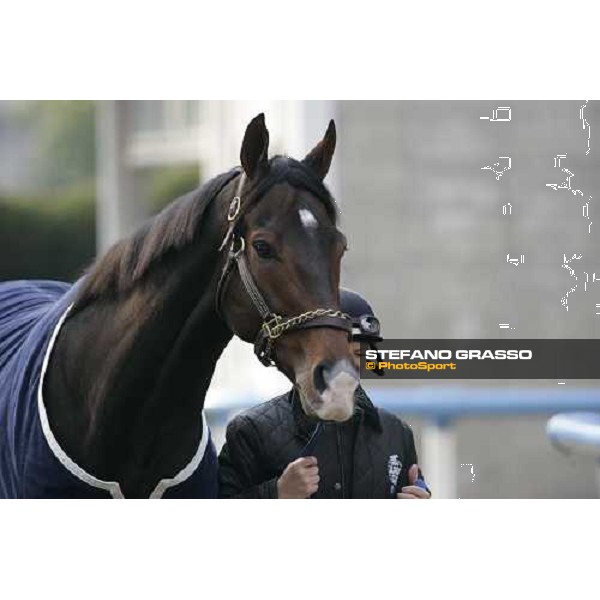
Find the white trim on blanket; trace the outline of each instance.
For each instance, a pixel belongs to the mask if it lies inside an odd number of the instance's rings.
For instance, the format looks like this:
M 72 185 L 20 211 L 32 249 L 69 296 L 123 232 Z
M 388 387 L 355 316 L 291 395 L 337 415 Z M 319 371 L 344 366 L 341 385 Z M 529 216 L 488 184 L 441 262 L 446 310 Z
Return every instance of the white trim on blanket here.
M 123 494 L 119 483 L 115 481 L 103 481 L 88 473 L 72 460 L 60 446 L 51 429 L 43 399 L 43 383 L 53 348 L 61 328 L 73 305 L 72 303 L 60 318 L 51 336 L 43 361 L 38 389 L 38 411 L 44 435 L 52 452 L 65 468 L 80 480 L 89 485 L 109 492 L 112 498 L 121 499 L 126 498 Z M 168 488 L 173 487 L 185 481 L 196 471 L 202 460 L 208 445 L 209 431 L 204 413 L 202 413 L 202 435 L 198 449 L 189 463 L 172 478 L 165 478 L 160 481 L 148 498 L 155 499 L 160 499 Z

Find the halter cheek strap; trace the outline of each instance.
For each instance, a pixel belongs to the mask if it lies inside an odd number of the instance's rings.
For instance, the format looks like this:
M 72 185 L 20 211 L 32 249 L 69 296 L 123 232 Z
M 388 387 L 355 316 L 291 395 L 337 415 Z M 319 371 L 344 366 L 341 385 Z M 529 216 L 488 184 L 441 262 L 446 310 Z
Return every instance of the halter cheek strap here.
M 319 308 L 291 317 L 284 317 L 272 312 L 257 286 L 249 268 L 245 253 L 245 239 L 236 232 L 240 218 L 243 213 L 241 199 L 241 194 L 245 179 L 245 175 L 242 171 L 235 195 L 230 204 L 227 217 L 229 224 L 227 231 L 220 247 L 221 252 L 229 245 L 227 259 L 217 286 L 216 301 L 216 309 L 218 314 L 222 316 L 222 303 L 231 272 L 237 266 L 241 281 L 253 304 L 263 321 L 254 344 L 255 354 L 264 365 L 269 366 L 274 365 L 273 352 L 274 341 L 284 333 L 294 330 L 322 327 L 334 328 L 346 331 L 350 338 L 352 330 L 352 321 L 348 315 L 338 310 Z

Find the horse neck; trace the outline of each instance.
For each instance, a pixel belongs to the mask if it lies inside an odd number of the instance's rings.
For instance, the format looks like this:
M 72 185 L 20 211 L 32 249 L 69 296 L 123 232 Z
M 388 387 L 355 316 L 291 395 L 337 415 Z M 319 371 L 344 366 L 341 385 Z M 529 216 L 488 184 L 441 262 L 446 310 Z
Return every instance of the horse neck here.
M 48 379 L 51 394 L 48 408 L 51 420 L 56 424 L 59 442 L 75 460 L 101 478 L 132 481 L 146 478 L 149 484 L 158 477 L 171 476 L 191 458 L 199 442 L 204 401 L 218 358 L 233 335 L 215 312 L 215 295 L 220 263 L 216 236 L 206 236 L 201 248 L 190 248 L 165 261 L 123 298 L 97 300 L 67 320 L 58 342 Z

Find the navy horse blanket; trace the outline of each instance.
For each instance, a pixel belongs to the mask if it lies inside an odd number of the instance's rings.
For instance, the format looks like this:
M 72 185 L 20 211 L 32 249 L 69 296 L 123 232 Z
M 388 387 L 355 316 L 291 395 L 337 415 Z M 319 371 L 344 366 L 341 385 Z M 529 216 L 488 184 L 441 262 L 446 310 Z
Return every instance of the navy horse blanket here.
M 0 498 L 123 498 L 119 482 L 101 481 L 85 471 L 66 455 L 53 435 L 44 404 L 43 381 L 54 343 L 73 302 L 77 286 L 53 281 L 20 281 L 0 283 Z M 205 419 L 203 415 L 203 431 L 198 450 L 187 465 L 171 478 L 160 480 L 150 498 L 204 498 L 217 496 L 217 462 L 216 451 Z

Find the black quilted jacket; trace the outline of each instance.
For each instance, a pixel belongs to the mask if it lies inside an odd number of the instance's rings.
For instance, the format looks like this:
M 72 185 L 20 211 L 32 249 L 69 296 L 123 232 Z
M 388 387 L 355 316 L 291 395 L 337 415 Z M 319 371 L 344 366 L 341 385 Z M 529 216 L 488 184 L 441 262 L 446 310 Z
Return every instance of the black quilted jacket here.
M 408 485 L 407 472 L 411 465 L 418 462 L 411 427 L 386 410 L 375 408 L 361 386 L 356 393 L 356 408 L 353 420 L 345 424 L 325 423 L 310 454 L 317 457 L 320 477 L 319 489 L 313 498 L 394 498 L 402 486 Z M 220 496 L 227 498 L 277 498 L 277 480 L 287 465 L 299 457 L 308 442 L 316 424 L 304 414 L 293 391 L 254 407 L 236 416 L 228 425 L 225 444 L 219 457 L 220 469 Z

